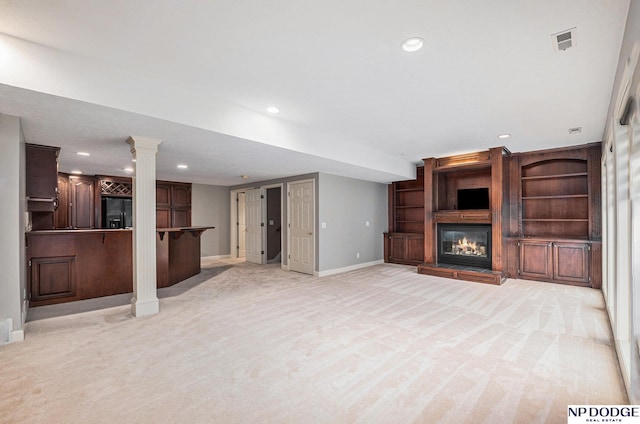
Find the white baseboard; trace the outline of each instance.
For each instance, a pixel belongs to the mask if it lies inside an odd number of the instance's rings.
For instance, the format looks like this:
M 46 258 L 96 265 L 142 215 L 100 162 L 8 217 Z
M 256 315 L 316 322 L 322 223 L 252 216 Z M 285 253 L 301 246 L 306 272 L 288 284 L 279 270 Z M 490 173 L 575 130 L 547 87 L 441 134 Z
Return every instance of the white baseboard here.
M 201 257 L 201 260 L 216 260 L 232 258 L 230 254 L 225 254 L 227 255 L 223 255 L 205 256 Z
M 0 325 L 0 346 L 15 342 L 24 341 L 24 329 L 16 330 L 12 330 L 13 324 L 13 320 L 10 318 L 6 318 Z
M 15 330 L 10 333 L 9 341 L 10 343 L 15 342 L 19 342 L 24 341 L 25 337 L 24 330 Z
M 314 276 L 321 277 L 347 272 L 376 265 L 384 263 L 383 259 L 365 263 L 357 264 L 345 267 L 327 270 L 316 272 L 314 272 Z
M 131 299 L 132 309 L 132 313 L 134 317 L 142 317 L 152 315 L 159 313 L 159 299 L 155 298 L 140 300 L 133 297 Z

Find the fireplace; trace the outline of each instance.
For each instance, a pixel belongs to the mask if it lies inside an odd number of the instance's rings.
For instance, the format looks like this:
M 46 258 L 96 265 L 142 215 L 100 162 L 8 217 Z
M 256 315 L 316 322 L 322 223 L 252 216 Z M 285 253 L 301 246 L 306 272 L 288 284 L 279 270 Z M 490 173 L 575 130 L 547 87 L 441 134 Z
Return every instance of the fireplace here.
M 492 262 L 491 251 L 491 225 L 479 224 L 437 224 L 437 255 L 438 263 L 442 263 L 491 269 Z

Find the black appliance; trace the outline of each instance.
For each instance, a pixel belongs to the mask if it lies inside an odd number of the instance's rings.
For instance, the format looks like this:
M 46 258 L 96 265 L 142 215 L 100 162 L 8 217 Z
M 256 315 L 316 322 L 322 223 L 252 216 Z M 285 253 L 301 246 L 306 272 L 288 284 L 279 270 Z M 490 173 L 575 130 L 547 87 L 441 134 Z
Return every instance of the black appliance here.
M 132 198 L 107 197 L 102 197 L 102 228 L 132 228 Z

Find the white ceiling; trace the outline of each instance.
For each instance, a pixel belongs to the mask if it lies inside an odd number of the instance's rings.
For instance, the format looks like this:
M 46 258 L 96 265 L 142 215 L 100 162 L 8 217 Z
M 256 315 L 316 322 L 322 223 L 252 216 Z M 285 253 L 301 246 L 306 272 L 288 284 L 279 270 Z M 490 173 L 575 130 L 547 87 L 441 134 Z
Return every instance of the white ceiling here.
M 242 184 L 239 175 L 248 173 L 254 181 L 313 172 L 324 172 L 381 182 L 406 178 L 408 165 L 426 157 L 436 157 L 505 145 L 514 152 L 601 141 L 630 0 L 487 0 L 483 1 L 441 0 L 326 0 L 321 2 L 301 0 L 246 1 L 166 0 L 0 0 L 0 33 L 24 41 L 20 58 L 0 55 L 14 72 L 0 81 L 0 112 L 22 116 L 26 141 L 62 147 L 61 168 L 67 171 L 77 167 L 90 174 L 122 175 L 130 155 L 125 140 L 130 134 L 163 139 L 158 158 L 158 178 L 224 185 Z M 576 27 L 577 45 L 565 51 L 553 51 L 551 34 Z M 411 36 L 423 37 L 426 47 L 412 54 L 400 50 L 400 42 Z M 31 48 L 41 53 L 24 70 L 16 67 Z M 48 66 L 56 55 L 77 66 Z M 264 109 L 273 104 L 282 110 L 272 117 Z M 189 163 L 189 170 L 179 172 L 174 166 L 179 162 Z M 74 155 L 79 150 L 92 151 L 90 159 Z M 217 105 L 209 117 L 201 104 Z M 582 126 L 582 133 L 570 135 L 567 129 Z M 496 136 L 509 132 L 513 137 L 502 141 Z

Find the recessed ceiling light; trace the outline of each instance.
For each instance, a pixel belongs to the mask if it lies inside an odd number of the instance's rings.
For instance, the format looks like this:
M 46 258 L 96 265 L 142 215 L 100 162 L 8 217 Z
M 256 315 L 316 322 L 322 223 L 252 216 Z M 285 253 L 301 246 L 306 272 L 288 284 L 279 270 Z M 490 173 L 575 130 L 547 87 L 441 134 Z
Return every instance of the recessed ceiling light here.
M 82 156 L 90 156 L 90 153 L 86 152 L 78 152 L 75 154 Z
M 247 175 L 241 175 L 241 178 L 243 179 L 247 179 L 250 177 Z
M 413 38 L 406 39 L 401 45 L 403 50 L 409 52 L 415 52 L 419 50 L 423 47 L 424 43 L 423 39 L 419 37 L 411 37 Z
M 134 162 L 135 164 L 136 161 L 135 157 L 134 159 L 133 157 L 132 162 Z
M 187 169 L 188 167 L 187 165 L 183 164 L 179 164 L 178 163 L 177 168 L 182 169 Z
M 500 134 L 498 137 L 498 138 L 503 139 L 505 139 L 511 137 L 511 135 L 509 134 Z
M 276 107 L 275 106 L 271 106 L 266 109 L 269 113 L 275 114 L 279 113 L 280 110 Z
M 72 169 L 71 174 L 79 175 L 82 174 L 82 171 L 78 170 L 73 170 Z
M 124 167 L 124 171 L 128 172 L 132 172 L 134 171 L 133 168 L 129 167 L 125 168 Z

